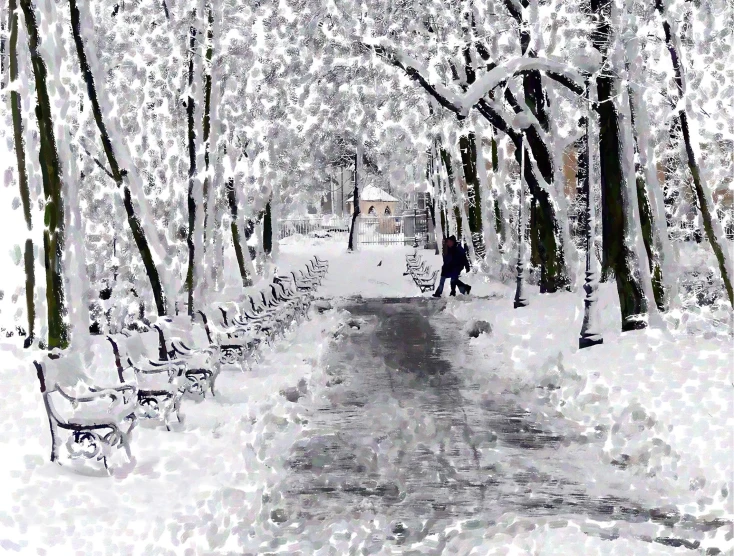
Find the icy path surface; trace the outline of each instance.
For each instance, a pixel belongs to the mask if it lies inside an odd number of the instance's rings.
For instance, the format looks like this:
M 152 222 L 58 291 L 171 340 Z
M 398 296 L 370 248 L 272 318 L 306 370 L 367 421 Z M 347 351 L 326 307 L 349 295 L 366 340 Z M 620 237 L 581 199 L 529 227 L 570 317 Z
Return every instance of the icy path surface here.
M 374 553 L 442 553 L 451 537 L 446 531 L 459 528 L 467 541 L 455 546 L 460 552 L 514 543 L 512 538 L 501 538 L 512 530 L 515 542 L 534 529 L 539 535 L 532 544 L 544 554 L 566 554 L 575 541 L 582 552 L 611 554 L 692 553 L 704 531 L 722 524 L 688 523 L 655 506 L 655 492 L 640 492 L 632 499 L 627 485 L 616 483 L 611 467 L 599 463 L 597 440 L 585 437 L 564 420 L 548 421 L 532 411 L 531 401 L 506 392 L 499 383 L 495 399 L 477 396 L 471 370 L 452 367 L 450 354 L 462 349 L 464 341 L 452 317 L 441 311 L 443 301 L 399 299 L 358 302 L 344 306 L 354 317 L 353 325 L 333 344 L 324 362 L 329 381 L 326 396 L 311 409 L 309 424 L 285 457 L 287 471 L 271 513 L 294 537 L 285 532 L 305 554 L 318 549 L 331 531 L 331 549 L 336 535 L 343 534 L 343 549 L 352 548 L 357 529 L 366 529 L 361 546 Z M 564 531 L 561 545 L 553 533 L 559 529 Z

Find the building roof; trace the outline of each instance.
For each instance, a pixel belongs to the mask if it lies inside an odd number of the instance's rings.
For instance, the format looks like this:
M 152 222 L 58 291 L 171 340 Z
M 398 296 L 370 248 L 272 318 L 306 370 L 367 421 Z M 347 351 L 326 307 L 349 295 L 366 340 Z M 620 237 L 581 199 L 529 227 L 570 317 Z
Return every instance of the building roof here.
M 359 191 L 359 197 L 360 201 L 370 201 L 393 202 L 398 202 L 398 199 L 378 187 L 371 185 L 369 185 Z M 353 200 L 353 194 L 347 198 L 347 201 Z

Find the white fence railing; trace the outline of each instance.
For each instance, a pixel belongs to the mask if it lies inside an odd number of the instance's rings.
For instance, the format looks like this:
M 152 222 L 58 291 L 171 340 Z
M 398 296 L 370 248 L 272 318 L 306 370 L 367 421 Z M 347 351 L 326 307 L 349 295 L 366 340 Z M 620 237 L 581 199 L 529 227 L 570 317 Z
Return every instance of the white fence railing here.
M 285 219 L 280 221 L 280 239 L 295 235 L 304 235 L 314 237 L 333 237 L 346 236 L 349 232 L 351 221 L 351 217 L 325 217 L 319 218 Z
M 372 245 L 422 245 L 433 240 L 428 237 L 429 231 L 425 214 L 418 213 L 398 216 L 368 215 L 360 215 L 357 221 L 356 234 L 356 240 L 359 244 Z M 301 235 L 313 237 L 347 239 L 353 219 L 349 216 L 344 218 L 338 217 L 308 218 L 298 219 L 285 219 L 280 222 L 280 239 L 295 235 Z

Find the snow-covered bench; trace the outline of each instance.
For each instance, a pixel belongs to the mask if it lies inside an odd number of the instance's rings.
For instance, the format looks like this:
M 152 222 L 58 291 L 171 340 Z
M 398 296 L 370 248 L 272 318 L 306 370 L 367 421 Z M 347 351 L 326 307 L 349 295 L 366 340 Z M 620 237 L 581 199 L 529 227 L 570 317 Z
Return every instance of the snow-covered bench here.
M 127 369 L 133 369 L 138 387 L 136 415 L 140 418 L 161 421 L 169 431 L 173 417 L 181 423 L 180 407 L 184 394 L 190 389 L 190 382 L 186 377 L 187 366 L 185 362 L 169 360 L 166 354 L 161 350 L 158 332 L 152 331 L 144 333 L 125 331 L 119 334 L 108 336 L 116 361 L 118 372 L 122 374 Z
M 232 326 L 229 321 L 228 313 L 221 308 L 207 311 L 201 310 L 197 311 L 196 318 L 201 321 L 202 325 L 206 332 L 210 345 L 216 346 L 218 353 L 218 361 L 220 365 L 231 365 L 247 361 L 253 354 L 263 339 L 264 332 L 256 327 Z M 221 314 L 218 319 L 216 316 L 217 312 Z
M 438 270 L 431 271 L 427 264 L 421 258 L 417 253 L 406 255 L 406 271 L 403 275 L 410 275 L 416 285 L 423 292 L 428 291 L 434 288 L 438 275 Z
M 184 374 L 187 381 L 186 393 L 197 398 L 204 398 L 208 390 L 214 395 L 214 386 L 221 369 L 220 362 L 220 347 L 212 340 L 210 331 L 205 324 L 186 316 L 177 316 L 172 318 L 164 317 L 158 320 L 154 326 L 158 332 L 161 352 L 165 352 L 168 361 L 185 363 L 186 367 Z
M 136 423 L 137 389 L 133 376 L 128 383 L 125 376 L 119 374 L 113 362 L 109 358 L 98 368 L 100 362 L 79 352 L 62 352 L 57 350 L 48 354 L 39 361 L 34 362 L 49 423 L 51 436 L 51 461 L 61 464 L 79 464 L 84 470 L 101 471 L 99 462 L 105 473 L 110 473 L 110 459 L 121 449 L 125 454 L 129 463 L 132 459 L 130 444 L 131 433 Z M 97 368 L 93 378 L 88 372 Z

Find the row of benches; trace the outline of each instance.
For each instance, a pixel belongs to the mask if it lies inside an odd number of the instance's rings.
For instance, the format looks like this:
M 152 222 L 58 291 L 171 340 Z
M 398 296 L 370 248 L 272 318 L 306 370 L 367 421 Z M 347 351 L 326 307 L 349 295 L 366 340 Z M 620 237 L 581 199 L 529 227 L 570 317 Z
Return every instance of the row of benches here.
M 62 463 L 75 460 L 84 469 L 103 467 L 109 473 L 109 458 L 121 449 L 131 462 L 130 438 L 137 421 L 142 419 L 157 421 L 169 428 L 174 421 L 181 422 L 180 407 L 184 397 L 203 400 L 209 391 L 214 397 L 216 378 L 224 365 L 248 365 L 259 356 L 262 347 L 270 344 L 307 316 L 315 291 L 328 269 L 328 263 L 315 257 L 306 266 L 306 270 L 275 277 L 271 283 L 239 303 L 231 302 L 212 306 L 193 315 L 159 318 L 148 331 L 126 331 L 105 337 L 90 337 L 85 349 L 49 352 L 42 360 L 34 362 L 51 431 L 51 461 Z
M 406 271 L 403 276 L 410 275 L 415 283 L 422 292 L 430 291 L 434 288 L 439 271 L 437 270 L 432 271 L 418 253 L 406 254 Z

